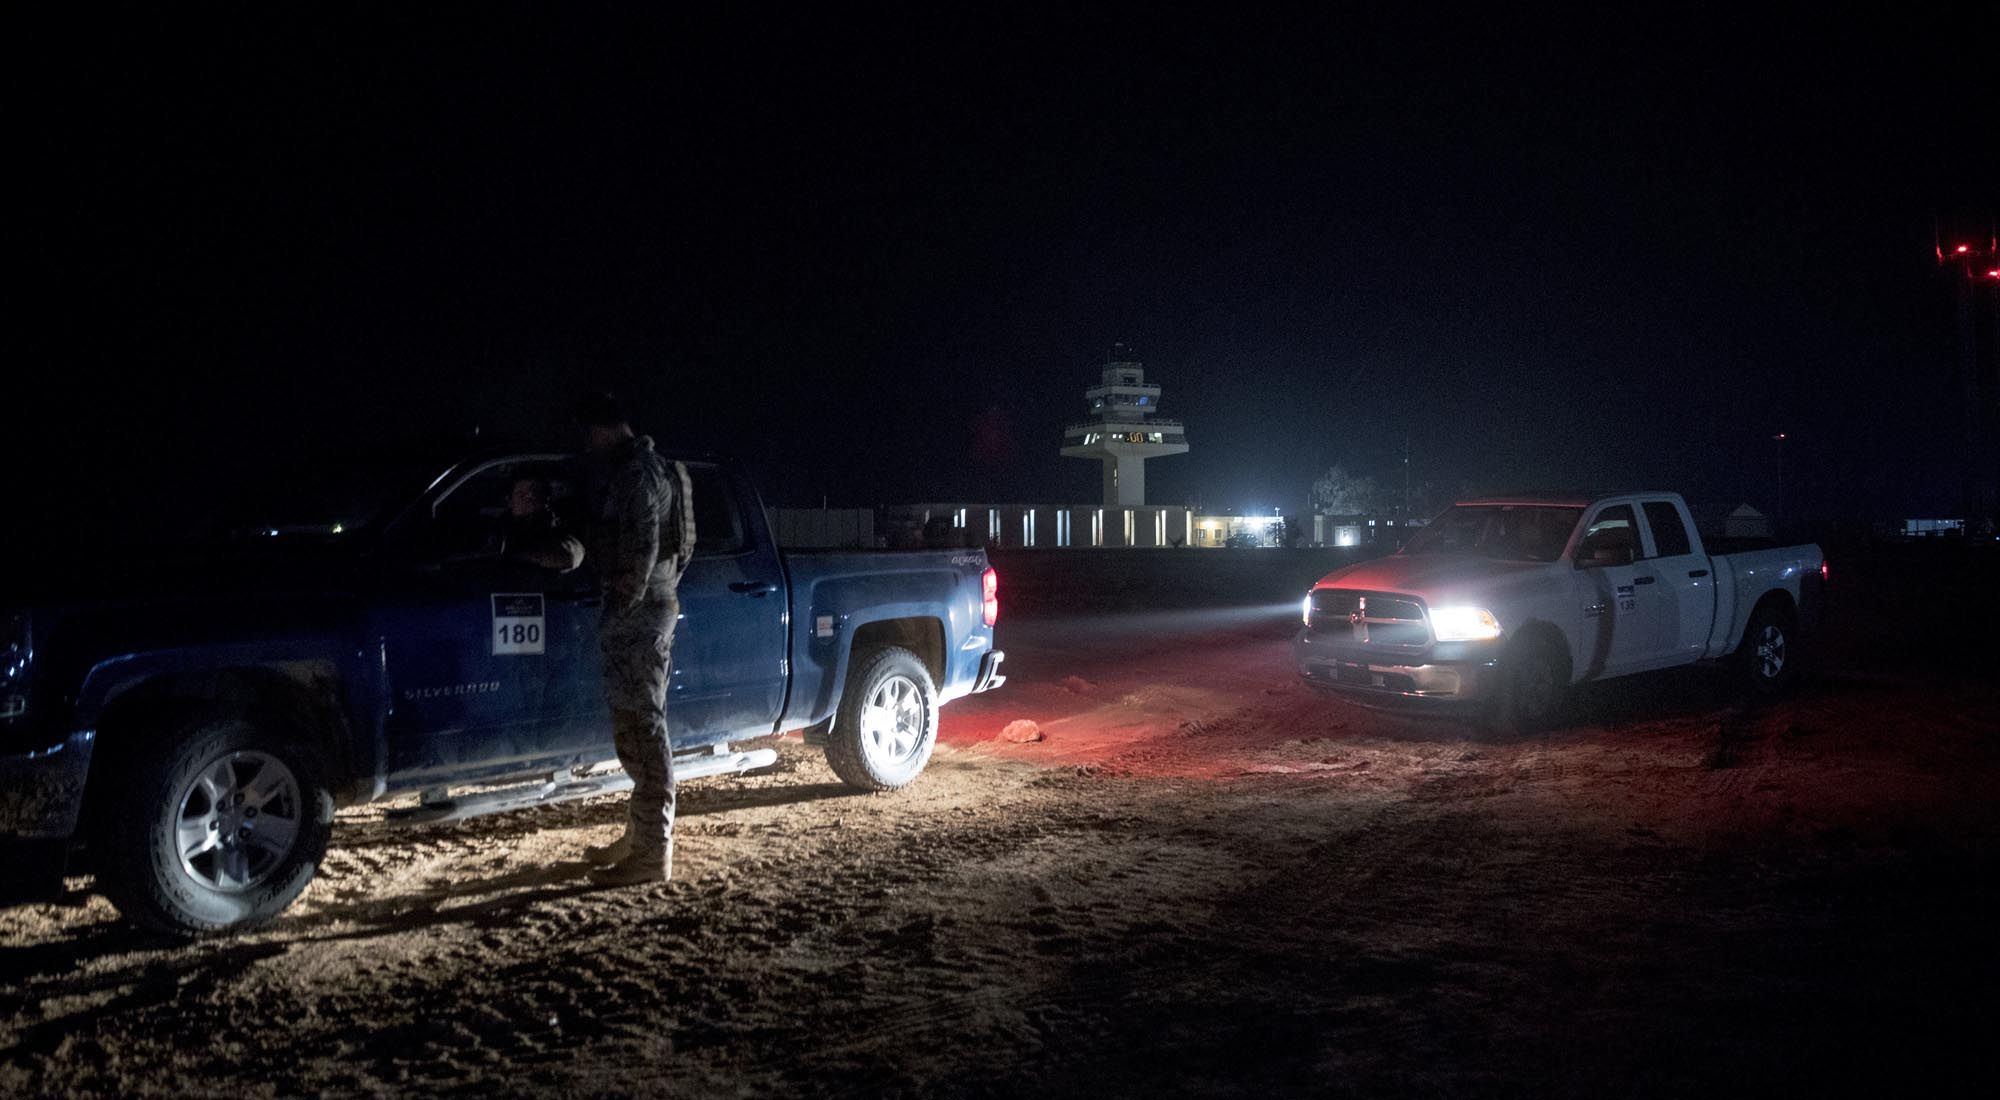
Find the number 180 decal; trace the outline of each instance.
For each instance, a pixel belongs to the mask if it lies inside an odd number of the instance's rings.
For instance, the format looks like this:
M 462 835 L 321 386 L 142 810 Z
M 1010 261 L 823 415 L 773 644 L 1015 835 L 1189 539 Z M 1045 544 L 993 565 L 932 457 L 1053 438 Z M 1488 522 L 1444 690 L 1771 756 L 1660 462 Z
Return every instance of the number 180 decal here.
M 492 654 L 497 655 L 538 655 L 545 653 L 545 627 L 544 598 L 542 594 L 493 594 L 492 599 Z

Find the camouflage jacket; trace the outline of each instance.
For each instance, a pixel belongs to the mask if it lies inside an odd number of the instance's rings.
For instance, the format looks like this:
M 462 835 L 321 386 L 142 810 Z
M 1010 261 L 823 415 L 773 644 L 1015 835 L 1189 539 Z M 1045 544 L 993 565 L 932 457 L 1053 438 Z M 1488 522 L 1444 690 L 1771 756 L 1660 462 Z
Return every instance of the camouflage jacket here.
M 693 545 L 694 534 L 685 468 L 656 454 L 652 438 L 638 435 L 611 455 L 600 474 L 595 502 L 589 558 L 594 562 L 604 591 L 607 615 L 633 612 L 649 599 L 658 600 L 672 594 Z

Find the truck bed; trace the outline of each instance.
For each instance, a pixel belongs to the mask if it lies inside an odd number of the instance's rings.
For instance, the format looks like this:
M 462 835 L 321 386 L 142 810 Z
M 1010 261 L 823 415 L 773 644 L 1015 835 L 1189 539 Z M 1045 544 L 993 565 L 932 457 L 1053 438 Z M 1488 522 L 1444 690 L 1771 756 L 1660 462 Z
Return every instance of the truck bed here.
M 790 729 L 815 725 L 831 714 L 846 674 L 852 639 L 865 628 L 921 651 L 930 642 L 928 623 L 936 623 L 936 682 L 941 702 L 967 695 L 976 684 L 982 658 L 993 648 L 993 629 L 983 623 L 978 578 L 989 568 L 985 551 L 975 549 L 783 551 L 790 592 L 790 651 L 793 676 L 781 726 Z M 843 609 L 867 608 L 867 621 L 857 621 Z M 946 647 L 945 639 L 964 639 L 962 644 Z
M 1703 656 L 1714 660 L 1733 654 L 1742 639 L 1757 598 L 1774 587 L 1796 588 L 1802 609 L 1816 604 L 1822 554 L 1816 545 L 1771 546 L 1764 548 L 1710 554 L 1716 603 L 1713 621 Z

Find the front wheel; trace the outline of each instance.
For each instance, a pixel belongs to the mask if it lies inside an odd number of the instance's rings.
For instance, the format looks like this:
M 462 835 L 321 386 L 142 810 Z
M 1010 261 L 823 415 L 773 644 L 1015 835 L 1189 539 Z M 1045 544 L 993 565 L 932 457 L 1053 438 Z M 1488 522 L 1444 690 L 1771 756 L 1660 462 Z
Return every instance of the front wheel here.
M 154 931 L 181 936 L 254 927 L 269 921 L 293 902 L 313 877 L 327 846 L 333 803 L 308 756 L 272 738 L 246 717 L 210 717 L 194 718 L 154 747 L 116 762 L 108 797 L 95 800 L 91 836 L 101 889 L 129 920 Z
M 1517 641 L 1508 651 L 1495 671 L 1498 677 L 1498 692 L 1487 715 L 1487 726 L 1494 732 L 1511 737 L 1546 732 L 1559 721 L 1568 696 L 1569 666 L 1566 654 L 1550 639 L 1530 635 Z
M 857 657 L 826 744 L 827 760 L 838 777 L 848 785 L 870 791 L 891 791 L 911 783 L 927 764 L 935 745 L 938 725 L 937 693 L 926 665 L 911 651 L 898 647 L 885 647 Z

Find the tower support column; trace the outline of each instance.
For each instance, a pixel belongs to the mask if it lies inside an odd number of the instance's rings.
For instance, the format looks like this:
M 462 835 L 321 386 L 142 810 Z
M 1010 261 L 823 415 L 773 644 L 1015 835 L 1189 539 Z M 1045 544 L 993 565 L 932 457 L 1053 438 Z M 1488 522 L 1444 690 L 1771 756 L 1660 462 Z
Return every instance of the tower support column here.
M 1132 507 L 1145 505 L 1145 457 L 1130 455 L 1118 455 L 1103 458 L 1103 498 L 1107 506 Z

